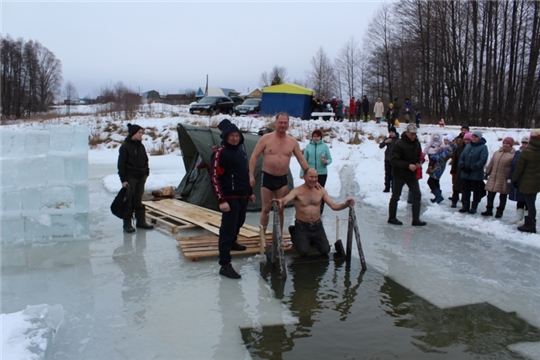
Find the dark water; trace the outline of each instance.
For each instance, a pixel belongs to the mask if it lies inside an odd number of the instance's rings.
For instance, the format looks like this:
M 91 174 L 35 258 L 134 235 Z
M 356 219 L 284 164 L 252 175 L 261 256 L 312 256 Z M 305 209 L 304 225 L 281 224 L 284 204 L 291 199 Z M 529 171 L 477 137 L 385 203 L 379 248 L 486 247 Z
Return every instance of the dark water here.
M 540 330 L 530 325 L 514 313 L 506 313 L 495 307 L 485 303 L 447 309 L 440 309 L 374 270 L 361 273 L 359 264 L 353 260 L 352 269 L 348 270 L 341 260 L 288 264 L 288 280 L 282 281 L 269 265 L 261 263 L 261 273 L 274 290 L 276 297 L 282 301 L 299 321 L 295 324 L 241 329 L 243 339 L 253 359 L 523 359 L 506 348 L 508 344 L 540 341 Z

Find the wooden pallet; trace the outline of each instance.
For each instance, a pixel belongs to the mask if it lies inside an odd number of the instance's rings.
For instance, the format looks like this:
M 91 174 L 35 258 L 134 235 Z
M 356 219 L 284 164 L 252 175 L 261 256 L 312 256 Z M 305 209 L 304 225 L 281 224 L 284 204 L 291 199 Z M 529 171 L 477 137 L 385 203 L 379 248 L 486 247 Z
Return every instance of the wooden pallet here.
M 206 236 L 177 237 L 177 240 L 183 253 L 186 257 L 195 261 L 202 257 L 214 257 L 219 255 L 218 242 L 218 236 L 212 235 Z M 246 238 L 240 236 L 237 242 L 242 245 L 246 246 L 246 250 L 242 251 L 231 251 L 231 255 L 238 255 L 247 254 L 251 255 L 260 253 L 259 242 L 259 237 Z M 286 251 L 292 250 L 290 236 L 288 233 L 283 235 L 283 240 L 287 246 Z M 271 244 L 272 238 L 272 233 L 266 233 L 266 242 Z
M 200 257 L 207 257 L 219 255 L 218 246 L 218 241 L 219 229 L 221 225 L 221 213 L 182 201 L 175 199 L 166 198 L 166 199 L 142 201 L 146 209 L 146 215 L 153 223 L 157 223 L 170 229 L 172 233 L 177 234 L 181 229 L 194 228 L 198 227 L 207 230 L 214 235 L 200 236 L 192 236 L 188 237 L 182 236 L 176 238 L 185 256 L 196 261 Z M 244 224 L 240 231 L 238 243 L 247 247 L 246 251 L 232 251 L 231 255 L 242 254 L 256 254 L 260 252 L 259 239 L 259 231 L 257 227 L 248 224 Z M 284 234 L 283 239 L 286 245 L 291 245 L 289 234 Z M 271 244 L 272 234 L 267 231 L 266 238 L 266 242 Z
M 219 229 L 221 225 L 221 213 L 182 201 L 175 199 L 165 199 L 158 201 L 142 201 L 146 208 L 147 216 L 154 220 L 171 228 L 173 233 L 185 225 L 191 225 L 199 227 L 209 231 L 215 235 L 219 235 Z M 248 238 L 259 236 L 259 231 L 257 227 L 246 224 L 240 229 L 240 235 Z

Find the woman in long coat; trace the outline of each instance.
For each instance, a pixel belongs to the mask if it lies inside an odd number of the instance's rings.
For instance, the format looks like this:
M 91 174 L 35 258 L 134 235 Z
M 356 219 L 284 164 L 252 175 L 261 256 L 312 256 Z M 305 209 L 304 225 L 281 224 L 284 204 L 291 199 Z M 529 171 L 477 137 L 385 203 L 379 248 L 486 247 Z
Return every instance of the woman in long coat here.
M 511 180 L 515 171 L 519 157 L 521 153 L 527 146 L 529 142 L 529 136 L 524 136 L 521 141 L 521 147 L 515 152 L 511 167 L 511 170 L 507 181 L 511 183 L 510 188 L 509 199 L 516 202 L 516 217 L 508 222 L 512 224 L 516 224 L 523 220 L 526 206 L 525 198 L 519 189 L 519 183 L 515 185 L 511 182 Z
M 482 197 L 486 195 L 483 181 L 484 173 L 484 167 L 487 162 L 489 152 L 486 145 L 486 141 L 483 137 L 481 131 L 477 130 L 472 133 L 471 142 L 466 146 L 461 155 L 458 166 L 460 167 L 463 186 L 462 207 L 458 212 L 474 214 L 477 212 L 477 207 Z M 473 193 L 473 198 L 472 203 L 470 202 L 471 192 Z
M 495 218 L 501 218 L 503 214 L 506 204 L 508 195 L 510 191 L 510 186 L 507 181 L 511 168 L 512 161 L 514 157 L 515 150 L 513 147 L 514 143 L 514 139 L 510 137 L 505 137 L 502 146 L 498 151 L 494 153 L 484 173 L 489 177 L 485 186 L 487 192 L 487 200 L 486 211 L 482 212 L 481 215 L 486 216 L 492 216 L 493 205 L 496 194 L 499 193 L 499 205 L 496 211 Z
M 536 233 L 536 205 L 535 205 L 537 194 L 540 190 L 540 159 L 540 129 L 536 129 L 531 132 L 528 146 L 522 152 L 518 160 L 515 172 L 512 179 L 513 184 L 519 182 L 519 188 L 525 197 L 529 215 L 525 217 L 525 224 L 517 229 L 523 232 Z

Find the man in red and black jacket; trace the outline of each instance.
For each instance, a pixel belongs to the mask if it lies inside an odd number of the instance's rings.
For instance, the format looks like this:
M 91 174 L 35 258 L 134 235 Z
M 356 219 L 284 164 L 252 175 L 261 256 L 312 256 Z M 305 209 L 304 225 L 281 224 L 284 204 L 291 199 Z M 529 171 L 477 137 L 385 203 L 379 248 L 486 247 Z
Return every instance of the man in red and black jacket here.
M 239 232 L 245 221 L 248 201 L 256 202 L 250 182 L 247 156 L 243 147 L 244 139 L 238 127 L 232 123 L 224 127 L 222 134 L 223 143 L 213 154 L 211 168 L 211 179 L 212 187 L 222 214 L 222 220 L 219 235 L 219 264 L 221 265 L 220 274 L 230 278 L 240 278 L 241 276 L 232 268 L 230 250 L 245 250 L 246 247 L 236 243 Z

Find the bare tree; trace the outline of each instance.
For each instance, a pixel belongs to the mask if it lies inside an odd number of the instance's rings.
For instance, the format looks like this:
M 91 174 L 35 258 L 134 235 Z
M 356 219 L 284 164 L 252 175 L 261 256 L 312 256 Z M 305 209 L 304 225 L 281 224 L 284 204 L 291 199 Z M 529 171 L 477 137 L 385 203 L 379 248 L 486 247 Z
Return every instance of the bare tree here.
M 327 98 L 335 93 L 335 89 L 336 79 L 331 61 L 324 50 L 322 46 L 321 46 L 311 60 L 311 64 L 312 68 L 306 72 L 307 82 L 308 87 L 311 87 L 319 98 Z
M 352 36 L 350 40 L 345 43 L 341 49 L 335 61 L 335 67 L 339 74 L 341 84 L 345 86 L 347 95 L 351 97 L 355 96 L 359 86 L 361 72 L 360 63 L 360 52 L 357 43 Z
M 287 72 L 286 68 L 275 65 L 272 69 L 270 73 L 264 72 L 261 75 L 259 81 L 260 86 L 264 88 L 264 87 L 276 85 L 281 84 L 287 82 Z
M 185 92 L 185 94 L 189 101 L 192 102 L 196 100 L 196 90 L 194 89 L 186 89 Z
M 70 107 L 78 98 L 78 94 L 77 90 L 71 81 L 69 81 L 65 84 L 64 89 L 64 96 L 67 107 L 68 108 L 66 108 L 68 116 L 70 113 Z
M 39 61 L 38 78 L 38 93 L 40 104 L 40 111 L 47 111 L 49 105 L 53 103 L 57 95 L 59 95 L 62 81 L 62 77 L 61 62 L 55 57 L 53 53 L 39 43 L 39 42 L 35 42 Z

